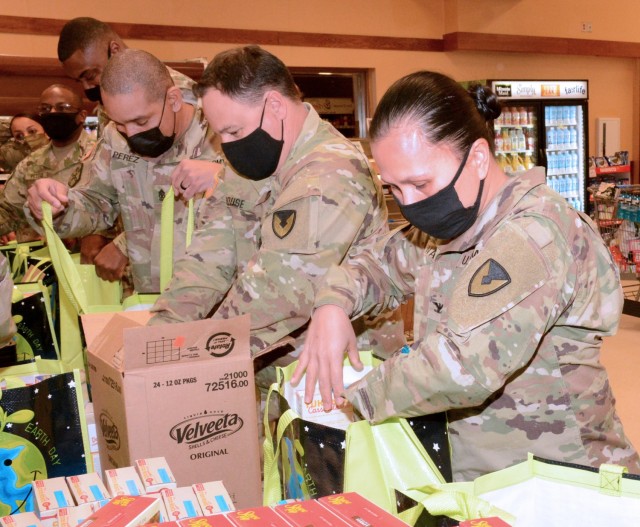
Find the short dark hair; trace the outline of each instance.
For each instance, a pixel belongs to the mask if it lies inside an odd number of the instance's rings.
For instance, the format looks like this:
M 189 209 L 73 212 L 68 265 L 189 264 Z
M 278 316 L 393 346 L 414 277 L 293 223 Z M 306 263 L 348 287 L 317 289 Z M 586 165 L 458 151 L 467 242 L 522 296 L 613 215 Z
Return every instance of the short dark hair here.
M 253 103 L 260 101 L 264 93 L 269 90 L 275 90 L 293 100 L 300 100 L 300 93 L 289 70 L 279 58 L 256 45 L 250 45 L 232 49 L 217 54 L 206 68 L 199 82 L 194 86 L 193 90 L 196 96 L 201 97 L 210 88 L 215 88 L 231 98 Z
M 111 40 L 119 38 L 109 25 L 96 19 L 89 17 L 78 17 L 67 22 L 63 27 L 60 33 L 57 50 L 59 62 L 63 62 L 70 58 L 77 50 L 85 50 L 91 45 L 102 40 Z
M 52 89 L 56 88 L 63 91 L 68 93 L 71 97 L 69 98 L 69 102 L 79 109 L 81 110 L 83 106 L 83 99 L 81 94 L 79 94 L 77 90 L 70 86 L 66 84 L 58 83 L 54 83 L 43 90 L 40 97 L 47 92 Z
M 143 50 L 131 49 L 124 49 L 111 57 L 103 70 L 101 78 L 101 89 L 110 94 L 117 94 L 130 93 L 138 86 L 142 87 L 149 100 L 153 101 L 163 99 L 169 87 L 174 84 L 166 65 L 153 55 Z
M 488 125 L 489 120 L 497 118 L 500 114 L 500 105 L 496 97 L 488 87 L 477 84 L 471 86 L 468 90 L 454 80 L 442 74 L 428 71 L 421 71 L 407 75 L 395 82 L 382 97 L 375 111 L 370 127 L 370 137 L 373 142 L 385 136 L 392 127 L 407 123 L 414 124 L 420 128 L 429 142 L 433 144 L 450 143 L 462 156 L 478 138 L 485 138 L 493 150 L 494 139 Z

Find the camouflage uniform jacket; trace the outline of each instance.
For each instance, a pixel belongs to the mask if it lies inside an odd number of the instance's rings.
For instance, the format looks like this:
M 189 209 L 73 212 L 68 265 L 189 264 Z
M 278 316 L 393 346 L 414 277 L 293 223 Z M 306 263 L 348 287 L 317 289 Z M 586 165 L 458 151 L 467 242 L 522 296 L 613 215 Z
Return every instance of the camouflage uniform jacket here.
M 29 227 L 23 210 L 27 197 L 27 192 L 34 182 L 42 178 L 51 178 L 73 187 L 85 179 L 87 170 L 83 171 L 83 161 L 90 156 L 95 147 L 96 142 L 94 136 L 83 129 L 77 141 L 72 145 L 63 157 L 59 159 L 54 152 L 55 148 L 51 143 L 35 151 L 18 164 L 8 181 L 0 198 L 0 234 L 16 231 L 17 241 L 27 241 L 39 238 L 38 234 Z
M 387 239 L 385 246 L 362 252 L 349 269 L 340 268 L 329 277 L 330 287 L 319 292 L 317 304 L 338 304 L 348 312 L 366 309 L 368 304 L 415 293 L 414 343 L 407 353 L 399 352 L 346 392 L 368 420 L 376 423 L 390 416 L 412 416 L 447 411 L 454 480 L 467 481 L 526 459 L 528 451 L 546 458 L 598 467 L 602 462 L 626 465 L 632 472 L 640 473 L 639 457 L 625 436 L 616 412 L 607 374 L 598 359 L 602 338 L 616 332 L 623 300 L 616 268 L 607 249 L 591 221 L 571 209 L 561 197 L 544 185 L 544 170 L 536 169 L 510 180 L 466 233 L 444 245 L 422 235 L 411 240 L 401 229 Z
M 126 141 L 111 122 L 105 129 L 103 138 L 91 162 L 90 181 L 69 191 L 69 204 L 65 213 L 56 219 L 56 228 L 61 237 L 75 236 L 79 237 L 112 227 L 120 214 L 126 240 L 126 249 L 122 252 L 128 255 L 136 292 L 142 293 L 159 292 L 161 212 L 162 201 L 171 184 L 170 175 L 182 159 L 218 160 L 218 156 L 212 146 L 212 133 L 200 107 L 196 107 L 192 121 L 185 133 L 175 139 L 173 146 L 158 158 L 146 159 L 131 152 Z M 187 206 L 182 200 L 175 200 L 174 259 L 184 253 L 186 245 Z M 196 212 L 204 201 L 200 197 L 194 203 Z
M 0 169 L 6 173 L 11 173 L 19 163 L 21 161 L 31 153 L 29 145 L 24 142 L 19 142 L 11 138 L 10 140 L 0 145 Z
M 12 305 L 13 283 L 11 276 L 9 263 L 4 254 L 0 254 L 0 345 L 6 344 L 15 333 L 16 329 L 15 323 L 12 318 Z
M 194 106 L 197 106 L 197 99 L 192 89 L 195 83 L 191 78 L 171 68 L 167 67 L 175 86 L 181 89 L 183 101 Z M 93 110 L 98 120 L 98 127 L 97 129 L 98 137 L 102 137 L 105 128 L 110 120 L 102 105 L 99 101 Z
M 365 157 L 328 123 L 324 122 L 310 105 L 306 105 L 309 112 L 302 129 L 286 161 L 275 175 L 262 182 L 252 183 L 239 176 L 225 174 L 225 181 L 215 190 L 219 206 L 226 205 L 227 210 L 199 223 L 203 225 L 196 234 L 185 258 L 176 263 L 173 280 L 154 308 L 157 313 L 153 323 L 164 321 L 173 322 L 205 318 L 215 306 L 214 318 L 227 318 L 250 312 L 252 329 L 251 348 L 254 354 L 292 333 L 300 348 L 313 305 L 316 283 L 332 265 L 341 263 L 352 244 L 375 231 L 387 228 L 387 214 L 381 190 L 375 181 Z M 372 340 L 370 332 L 366 334 L 370 341 L 362 342 L 363 349 L 395 350 L 404 337 L 402 324 L 390 324 L 389 332 L 383 334 L 390 343 Z

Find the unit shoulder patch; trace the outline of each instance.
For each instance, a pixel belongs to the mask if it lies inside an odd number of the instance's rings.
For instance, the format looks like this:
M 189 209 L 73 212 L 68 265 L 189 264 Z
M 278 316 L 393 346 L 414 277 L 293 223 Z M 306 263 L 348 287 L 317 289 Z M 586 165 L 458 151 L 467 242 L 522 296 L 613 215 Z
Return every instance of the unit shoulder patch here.
M 468 286 L 468 295 L 472 297 L 482 297 L 490 295 L 500 290 L 508 285 L 511 281 L 511 277 L 501 264 L 492 258 L 490 258 L 478 268 L 472 276 Z
M 281 239 L 285 238 L 292 230 L 295 224 L 296 218 L 296 210 L 279 210 L 273 213 L 272 225 L 273 231 L 276 236 Z

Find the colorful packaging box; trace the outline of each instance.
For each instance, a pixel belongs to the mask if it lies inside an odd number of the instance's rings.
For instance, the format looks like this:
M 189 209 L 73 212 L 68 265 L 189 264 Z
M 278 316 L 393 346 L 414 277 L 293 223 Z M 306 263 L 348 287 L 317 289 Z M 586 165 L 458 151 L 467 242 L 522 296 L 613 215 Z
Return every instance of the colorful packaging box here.
M 55 522 L 58 509 L 64 507 L 74 506 L 75 504 L 67 485 L 64 477 L 57 477 L 44 480 L 36 480 L 32 482 L 33 493 L 34 497 L 34 512 L 38 515 L 43 526 L 48 527 L 52 527 Z
M 59 509 L 57 513 L 57 527 L 75 527 L 81 523 L 95 512 L 91 503 L 84 503 L 73 507 L 64 507 Z
M 174 523 L 169 521 L 170 519 L 167 512 L 161 492 L 162 491 L 154 492 L 145 494 L 146 496 L 158 498 L 159 502 L 159 516 L 158 523 Z
M 121 495 L 137 496 L 145 494 L 144 486 L 136 470 L 133 466 L 105 470 L 105 479 L 106 485 L 111 496 L 114 497 Z
M 176 481 L 165 457 L 157 457 L 153 458 L 146 458 L 135 460 L 135 466 L 145 488 L 146 493 L 158 492 L 166 488 L 170 488 L 175 489 L 177 486 Z
M 203 516 L 185 519 L 178 522 L 180 527 L 233 527 L 233 524 L 228 520 L 224 514 L 218 514 L 211 516 Z
M 232 525 L 239 527 L 291 527 L 291 524 L 275 512 L 275 510 L 269 507 L 264 506 L 229 512 L 225 515 Z M 215 519 L 215 516 L 210 517 Z
M 509 524 L 500 518 L 496 517 L 488 517 L 486 518 L 481 518 L 469 520 L 461 521 L 458 527 L 511 527 Z
M 126 496 L 122 495 L 114 498 L 108 503 L 96 511 L 80 524 L 81 527 L 135 527 L 153 522 L 157 522 L 159 506 L 159 501 L 156 497 L 140 496 Z
M 201 510 L 196 497 L 191 487 L 179 487 L 175 489 L 163 489 L 161 493 L 168 517 L 171 521 L 175 521 L 198 516 L 202 516 L 202 510 Z
M 34 512 L 25 512 L 23 513 L 19 513 L 8 516 L 0 517 L 0 527 L 41 527 L 40 521 Z
M 314 500 L 305 500 L 274 506 L 275 511 L 292 525 L 296 527 L 346 527 L 348 524 L 343 521 L 321 504 Z
M 352 527 L 405 527 L 409 525 L 363 497 L 359 494 L 354 492 L 347 492 L 349 493 L 337 494 L 319 498 L 316 500 Z
M 111 497 L 103 482 L 97 473 L 94 472 L 90 473 L 66 477 L 67 484 L 73 496 L 75 501 L 78 505 L 98 501 L 109 500 Z
M 235 511 L 233 503 L 222 481 L 210 481 L 212 482 L 198 483 L 191 486 L 197 499 L 203 514 L 206 516 L 217 514 L 223 512 Z

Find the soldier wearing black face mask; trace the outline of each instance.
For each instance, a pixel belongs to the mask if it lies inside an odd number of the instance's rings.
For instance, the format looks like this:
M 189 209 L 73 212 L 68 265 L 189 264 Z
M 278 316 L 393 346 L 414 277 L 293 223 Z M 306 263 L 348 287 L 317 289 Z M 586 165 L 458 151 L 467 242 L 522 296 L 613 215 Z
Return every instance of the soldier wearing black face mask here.
M 142 293 L 160 292 L 160 216 L 161 204 L 170 187 L 183 186 L 190 190 L 190 181 L 186 173 L 199 170 L 211 175 L 221 167 L 212 145 L 213 135 L 200 107 L 187 103 L 163 63 L 145 51 L 127 49 L 113 55 L 105 67 L 102 77 L 102 91 L 105 108 L 111 119 L 105 130 L 99 147 L 90 161 L 89 179 L 83 187 L 73 188 L 48 180 L 38 181 L 29 194 L 29 205 L 34 216 L 40 217 L 42 199 L 50 202 L 55 213 L 60 214 L 56 221 L 56 227 L 61 236 L 83 236 L 96 230 L 112 227 L 120 216 L 125 234 L 102 249 L 94 261 L 98 275 L 107 280 L 120 280 L 129 264 L 136 291 Z M 175 219 L 174 240 L 175 254 L 181 254 L 186 249 L 187 203 L 183 199 L 175 202 Z M 194 207 L 197 212 L 206 202 L 201 190 L 194 199 Z M 183 177 L 178 181 L 174 180 L 177 172 Z
M 18 241 L 27 241 L 39 238 L 38 234 L 29 228 L 23 212 L 27 191 L 35 181 L 44 178 L 51 178 L 73 187 L 79 183 L 83 176 L 82 161 L 95 147 L 95 138 L 83 128 L 86 111 L 82 109 L 82 98 L 68 86 L 55 84 L 43 90 L 38 108 L 38 120 L 51 141 L 48 145 L 33 152 L 19 163 L 12 174 L 0 199 L 0 236 L 15 231 Z
M 114 55 L 128 47 L 119 36 L 108 24 L 89 17 L 79 17 L 67 22 L 61 31 L 58 43 L 58 57 L 67 75 L 82 84 L 86 98 L 97 103 L 96 111 L 99 119 L 98 135 L 100 135 L 108 119 L 104 111 L 100 89 L 102 73 L 109 59 Z M 167 68 L 176 86 L 182 90 L 184 100 L 189 103 L 196 104 L 196 99 L 191 91 L 195 81 L 171 68 Z

